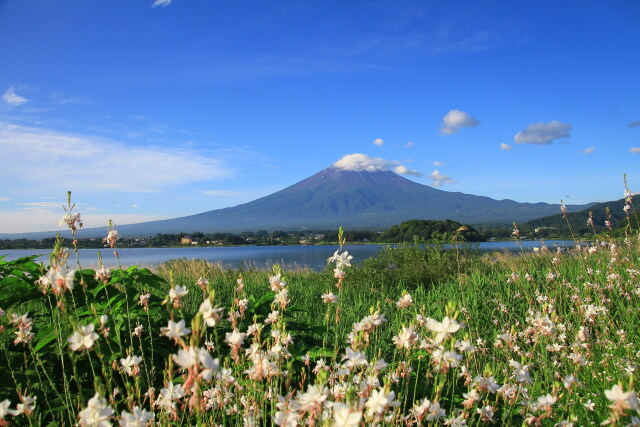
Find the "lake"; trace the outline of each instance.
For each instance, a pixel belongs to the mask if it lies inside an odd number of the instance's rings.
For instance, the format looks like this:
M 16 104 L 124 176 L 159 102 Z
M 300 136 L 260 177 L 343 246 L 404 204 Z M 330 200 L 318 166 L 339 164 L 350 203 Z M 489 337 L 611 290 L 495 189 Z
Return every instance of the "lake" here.
M 232 247 L 196 247 L 174 248 L 122 248 L 118 249 L 121 262 L 124 267 L 134 265 L 149 267 L 156 265 L 168 260 L 181 258 L 192 259 L 203 259 L 213 262 L 218 262 L 227 267 L 235 267 L 243 265 L 265 267 L 278 263 L 289 268 L 298 267 L 308 267 L 315 270 L 323 269 L 326 265 L 326 260 L 338 249 L 338 245 L 312 245 L 308 246 L 254 246 Z M 114 268 L 118 265 L 112 250 L 106 248 L 101 250 L 95 249 L 79 249 L 80 262 L 83 267 L 90 268 L 97 266 L 97 252 L 100 251 L 105 266 Z M 354 262 L 358 262 L 375 255 L 383 245 L 371 245 L 347 245 L 343 248 L 354 256 Z M 37 260 L 47 264 L 50 250 L 0 250 L 0 257 L 4 256 L 6 260 L 13 260 L 21 257 L 33 255 L 41 255 Z M 502 241 L 498 242 L 483 242 L 478 245 L 481 251 L 499 251 L 503 250 L 514 251 L 520 250 L 515 241 Z M 545 241 L 550 250 L 555 246 L 568 248 L 574 246 L 574 241 L 554 240 Z M 540 241 L 521 241 L 522 249 L 529 250 L 540 245 Z M 69 259 L 69 265 L 75 264 L 75 255 L 71 251 Z

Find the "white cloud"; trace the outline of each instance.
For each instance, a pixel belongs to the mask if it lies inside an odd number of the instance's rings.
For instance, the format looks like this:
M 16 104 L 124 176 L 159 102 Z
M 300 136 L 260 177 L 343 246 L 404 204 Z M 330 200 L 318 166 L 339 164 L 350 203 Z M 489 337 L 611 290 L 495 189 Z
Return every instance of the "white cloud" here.
M 8 201 L 11 200 L 7 197 L 4 197 L 0 196 L 0 202 Z
M 410 141 L 409 141 L 404 144 L 405 149 L 406 148 L 412 148 L 414 145 L 414 143 Z
M 377 146 L 381 146 L 383 145 L 385 141 L 381 138 L 378 138 L 373 141 L 373 144 Z
M 450 176 L 442 174 L 437 170 L 435 170 L 430 174 L 430 178 L 433 180 L 432 185 L 438 187 L 442 186 L 445 183 L 454 183 L 458 181 L 452 179 Z
M 160 7 L 166 7 L 171 4 L 172 0 L 155 0 L 153 4 L 152 5 L 153 8 Z
M 479 121 L 472 117 L 467 113 L 456 109 L 452 109 L 443 118 L 443 122 L 440 131 L 441 134 L 446 135 L 457 133 L 461 128 L 478 126 L 480 123 Z
M 433 161 L 432 164 L 437 167 L 444 166 L 445 166 L 445 164 L 441 162 L 437 161 Z
M 514 148 L 508 144 L 504 143 L 502 143 L 500 147 L 502 150 L 506 151 L 510 151 Z
M 2 97 L 3 100 L 7 103 L 11 105 L 20 105 L 25 103 L 29 101 L 25 98 L 16 94 L 15 91 L 14 87 L 9 87 L 4 93 Z
M 110 140 L 95 137 L 66 134 L 44 129 L 0 123 L 0 180 L 21 184 L 30 189 L 34 185 L 64 194 L 68 189 L 98 191 L 115 190 L 129 192 L 160 192 L 169 187 L 182 185 L 187 183 L 208 181 L 231 175 L 224 161 L 205 156 L 192 149 L 132 146 Z
M 572 128 L 572 124 L 562 123 L 556 120 L 553 120 L 547 124 L 543 123 L 536 123 L 528 125 L 523 131 L 517 133 L 514 138 L 515 144 L 525 144 L 548 145 L 557 139 L 562 139 L 569 138 Z
M 583 150 L 582 149 L 582 153 L 586 155 L 590 154 L 595 151 L 595 147 L 590 147 L 588 148 L 587 148 Z
M 630 151 L 633 153 L 640 153 L 640 147 L 632 147 L 631 146 Z
M 390 170 L 399 174 L 414 176 L 423 176 L 419 171 L 409 169 L 402 165 L 397 161 L 392 161 L 381 158 L 376 158 L 360 153 L 356 153 L 343 156 L 343 157 L 332 165 L 334 168 L 351 171 L 365 171 L 369 172 L 382 171 L 386 171 Z
M 396 166 L 392 171 L 398 174 L 407 175 L 418 177 L 422 176 L 424 175 L 420 172 L 416 170 L 412 170 L 407 168 L 406 166 L 400 165 L 401 166 Z
M 137 204 L 132 204 L 131 207 L 134 208 L 134 209 L 139 207 L 139 205 Z
M 202 192 L 203 195 L 214 196 L 236 197 L 242 197 L 250 195 L 247 193 L 230 190 L 207 190 Z

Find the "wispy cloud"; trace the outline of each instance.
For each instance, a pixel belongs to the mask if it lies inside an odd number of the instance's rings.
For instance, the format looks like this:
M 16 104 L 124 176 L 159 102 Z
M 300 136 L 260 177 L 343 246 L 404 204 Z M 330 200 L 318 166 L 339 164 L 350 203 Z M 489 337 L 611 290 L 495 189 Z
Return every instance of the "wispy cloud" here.
M 439 187 L 446 183 L 454 183 L 458 182 L 450 177 L 450 176 L 442 174 L 437 170 L 435 170 L 428 176 L 433 180 L 432 185 L 438 187 Z
M 500 147 L 502 150 L 506 151 L 510 151 L 514 148 L 513 147 L 506 143 L 502 143 Z
M 381 138 L 378 138 L 373 141 L 373 144 L 377 146 L 381 146 L 383 145 L 385 141 Z
M 628 124 L 629 128 L 633 128 L 640 127 L 640 121 L 635 121 Z
M 444 166 L 445 166 L 445 164 L 441 162 L 437 161 L 433 161 L 432 164 L 437 167 Z
M 1 98 L 7 103 L 11 105 L 17 106 L 25 103 L 29 101 L 24 97 L 20 96 L 19 95 L 15 93 L 15 91 L 14 87 L 9 87 L 4 93 Z
M 631 146 L 630 151 L 635 154 L 640 153 L 640 147 L 632 147 Z
M 556 120 L 553 120 L 548 123 L 536 123 L 528 125 L 523 131 L 517 133 L 514 138 L 515 144 L 524 144 L 547 145 L 552 144 L 553 141 L 559 139 L 565 139 L 570 137 L 570 132 L 572 129 L 572 124 L 562 123 Z
M 11 200 L 7 197 L 4 197 L 0 196 L 0 202 L 5 202 Z
M 129 192 L 158 192 L 170 187 L 195 182 L 203 182 L 230 176 L 230 167 L 222 160 L 204 155 L 197 150 L 175 147 L 134 146 L 97 137 L 68 134 L 45 129 L 0 123 L 0 150 L 3 154 L 0 158 L 0 179 L 31 185 L 37 184 L 58 191 L 65 191 L 69 188 L 98 191 L 115 190 Z
M 251 195 L 248 193 L 230 190 L 206 190 L 201 192 L 203 195 L 212 196 L 235 197 L 243 197 Z
M 166 7 L 171 4 L 172 0 L 155 0 L 152 5 L 153 8 L 160 7 Z
M 465 128 L 478 126 L 480 123 L 479 121 L 472 117 L 466 112 L 455 109 L 448 112 L 443 118 L 443 122 L 440 130 L 440 134 L 447 135 L 453 134 L 459 132 L 461 128 Z
M 26 212 L 24 210 L 14 211 L 4 211 L 0 210 L 0 223 L 2 223 L 2 228 L 8 232 L 15 233 L 56 230 L 58 228 L 57 223 L 61 216 L 60 210 L 56 210 L 47 208 L 37 208 L 33 207 Z M 166 217 L 155 215 L 127 214 L 115 214 L 85 213 L 83 210 L 82 217 L 84 228 L 102 227 L 107 225 L 110 219 L 117 225 L 121 225 L 137 223 L 162 219 L 166 219 Z
M 414 143 L 410 141 L 409 141 L 404 144 L 404 148 L 412 148 L 414 145 Z
M 583 150 L 582 151 L 583 154 L 588 155 L 594 152 L 595 151 L 595 147 L 589 147 Z

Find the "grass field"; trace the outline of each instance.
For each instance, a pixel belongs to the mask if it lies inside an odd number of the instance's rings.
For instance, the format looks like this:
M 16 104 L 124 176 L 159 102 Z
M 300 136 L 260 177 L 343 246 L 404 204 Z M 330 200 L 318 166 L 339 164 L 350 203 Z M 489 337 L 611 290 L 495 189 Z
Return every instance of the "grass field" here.
M 47 268 L 27 259 L 0 262 L 1 353 L 0 422 L 30 425 L 337 425 L 559 425 L 638 424 L 640 415 L 634 374 L 640 362 L 640 244 L 637 231 L 625 240 L 602 239 L 574 250 L 481 254 L 468 247 L 458 250 L 412 245 L 385 248 L 375 257 L 354 266 L 347 252 L 331 254 L 326 271 L 316 272 L 302 269 L 265 271 L 257 269 L 227 270 L 205 261 L 175 260 L 154 269 L 87 270 L 73 264 L 73 255 L 57 246 Z

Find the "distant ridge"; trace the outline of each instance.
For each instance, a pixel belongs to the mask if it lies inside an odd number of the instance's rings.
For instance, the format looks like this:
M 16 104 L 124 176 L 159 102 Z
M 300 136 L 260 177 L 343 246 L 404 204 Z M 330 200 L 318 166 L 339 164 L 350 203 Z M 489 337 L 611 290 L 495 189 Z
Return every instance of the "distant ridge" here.
M 329 167 L 280 191 L 244 204 L 173 219 L 118 226 L 118 230 L 122 236 L 145 236 L 160 233 L 201 232 L 235 232 L 264 230 L 329 229 L 341 226 L 352 229 L 384 229 L 410 219 L 453 220 L 468 224 L 522 222 L 560 212 L 560 206 L 556 204 L 538 203 L 519 203 L 512 200 L 497 200 L 482 196 L 440 190 L 414 182 L 388 170 L 346 170 L 335 167 Z M 54 235 L 57 231 L 0 235 L 3 238 L 40 238 Z M 106 227 L 82 230 L 79 234 L 83 237 L 103 237 Z M 568 206 L 573 211 L 583 209 L 590 205 Z

